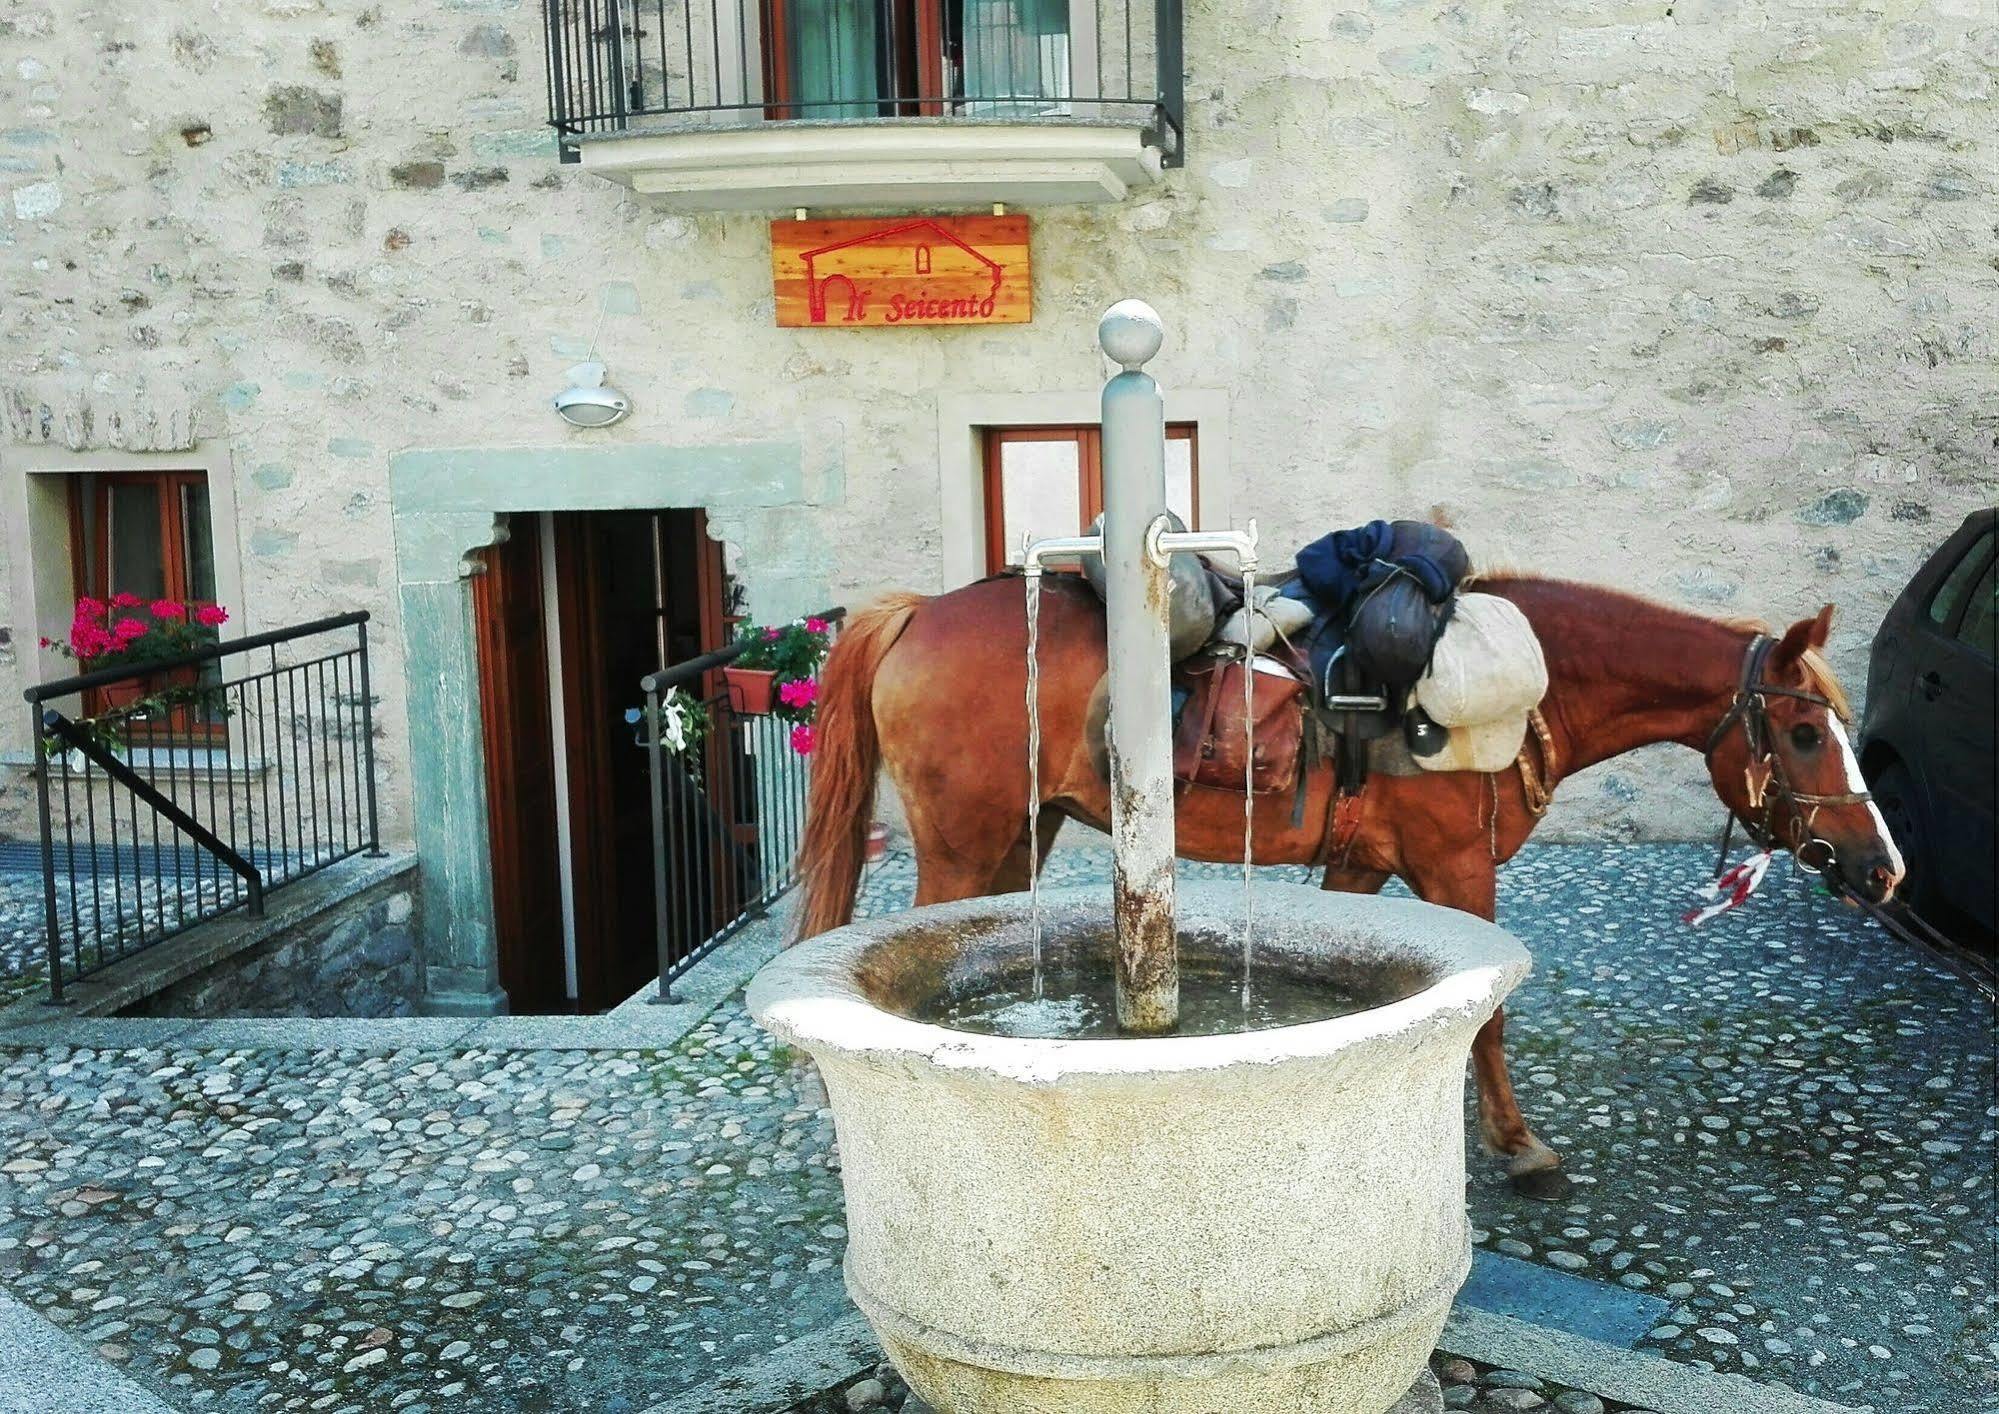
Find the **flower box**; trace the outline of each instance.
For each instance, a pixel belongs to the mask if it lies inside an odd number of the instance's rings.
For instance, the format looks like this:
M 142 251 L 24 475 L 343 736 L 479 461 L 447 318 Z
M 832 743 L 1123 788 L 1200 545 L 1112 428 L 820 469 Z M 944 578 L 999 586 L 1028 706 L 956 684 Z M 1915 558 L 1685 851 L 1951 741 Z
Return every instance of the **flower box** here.
M 733 667 L 724 667 L 723 672 L 731 708 L 737 713 L 747 715 L 766 715 L 772 712 L 776 704 L 776 673 L 772 671 Z
M 127 709 L 144 699 L 174 689 L 195 689 L 199 683 L 199 668 L 184 666 L 164 671 L 144 674 L 104 685 L 98 692 L 104 711 L 119 711 Z

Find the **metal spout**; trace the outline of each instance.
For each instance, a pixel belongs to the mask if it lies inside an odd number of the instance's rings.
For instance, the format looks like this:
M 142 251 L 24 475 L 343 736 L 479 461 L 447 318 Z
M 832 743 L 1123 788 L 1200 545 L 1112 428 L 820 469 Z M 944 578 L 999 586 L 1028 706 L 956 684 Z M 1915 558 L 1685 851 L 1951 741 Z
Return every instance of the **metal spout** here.
M 1257 567 L 1257 524 L 1253 518 L 1245 530 L 1199 531 L 1176 532 L 1168 529 L 1169 520 L 1162 514 L 1147 531 L 1146 552 L 1161 566 L 1167 565 L 1172 554 L 1184 552 L 1203 554 L 1229 554 L 1243 571 L 1253 572 Z

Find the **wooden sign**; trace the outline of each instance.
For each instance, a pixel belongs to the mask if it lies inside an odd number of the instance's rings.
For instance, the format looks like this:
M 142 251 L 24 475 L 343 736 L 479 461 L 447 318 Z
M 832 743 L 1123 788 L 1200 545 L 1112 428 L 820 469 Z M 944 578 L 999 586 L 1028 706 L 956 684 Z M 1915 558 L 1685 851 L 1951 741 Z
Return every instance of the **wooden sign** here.
M 919 325 L 1025 323 L 1031 318 L 1028 217 L 1011 215 L 968 217 L 896 217 L 855 220 L 773 220 L 771 234 L 776 320 L 778 327 L 869 327 Z

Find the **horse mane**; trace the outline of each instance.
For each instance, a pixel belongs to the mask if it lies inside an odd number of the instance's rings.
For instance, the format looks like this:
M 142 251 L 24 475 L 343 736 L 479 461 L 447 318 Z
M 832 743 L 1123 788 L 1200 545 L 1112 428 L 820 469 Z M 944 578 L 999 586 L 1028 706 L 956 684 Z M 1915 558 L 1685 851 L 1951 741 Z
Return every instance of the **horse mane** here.
M 1565 580 L 1500 563 L 1479 566 L 1464 582 L 1466 587 L 1498 592 L 1502 583 L 1536 583 L 1552 588 L 1576 589 L 1610 596 L 1658 611 L 1700 619 L 1739 634 L 1776 636 L 1768 621 L 1752 616 L 1708 615 L 1647 595 L 1608 586 Z M 1851 701 L 1827 658 L 1817 648 L 1809 648 L 1800 656 L 1808 688 L 1824 696 L 1840 721 L 1852 721 Z
M 1841 722 L 1850 723 L 1853 719 L 1850 701 L 1830 664 L 1817 648 L 1806 649 L 1801 658 L 1809 686 L 1825 697 L 1833 712 Z

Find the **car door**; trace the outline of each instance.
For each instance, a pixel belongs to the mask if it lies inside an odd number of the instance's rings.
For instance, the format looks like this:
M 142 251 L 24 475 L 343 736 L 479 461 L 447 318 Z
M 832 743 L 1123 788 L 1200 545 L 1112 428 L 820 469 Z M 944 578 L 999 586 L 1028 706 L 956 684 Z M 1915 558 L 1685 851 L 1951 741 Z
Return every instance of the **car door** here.
M 1989 535 L 1972 555 L 1982 555 L 1982 565 L 1967 566 L 1965 590 L 1923 639 L 1913 683 L 1922 738 L 1922 751 L 1933 804 L 1934 849 L 1943 875 L 1938 882 L 1951 902 L 1989 926 L 1994 926 L 1992 884 L 1995 865 L 1995 692 L 1999 692 L 1999 666 L 1995 666 L 1995 633 L 1999 633 L 1999 561 Z

